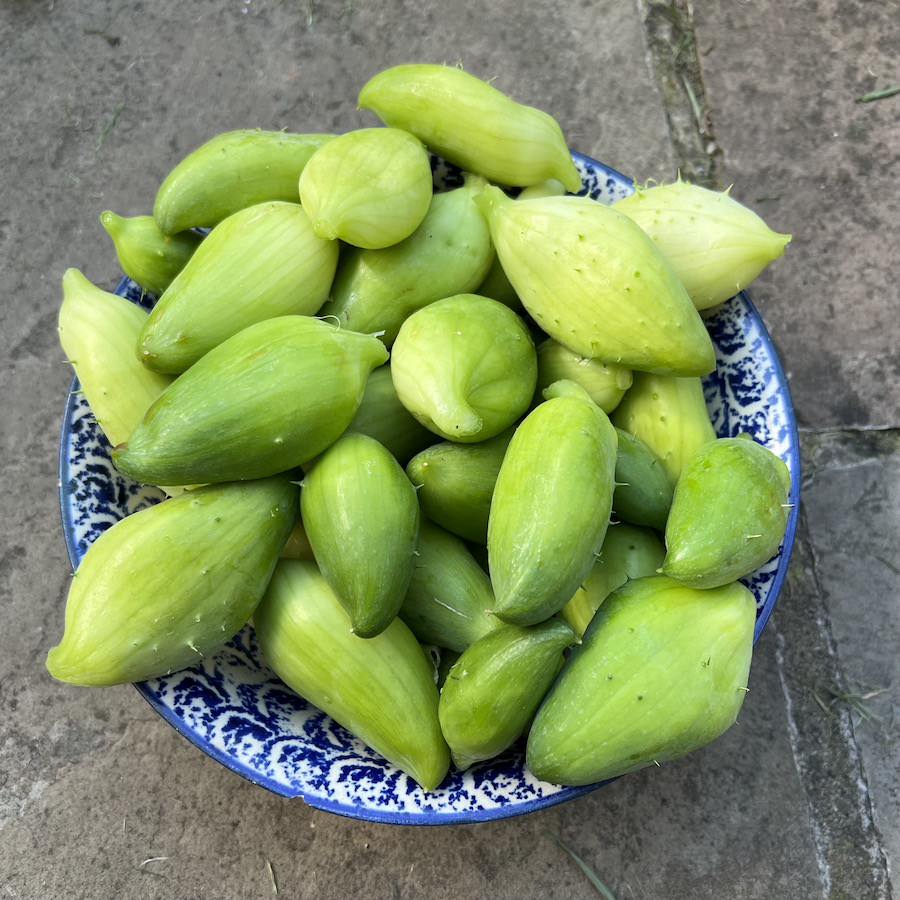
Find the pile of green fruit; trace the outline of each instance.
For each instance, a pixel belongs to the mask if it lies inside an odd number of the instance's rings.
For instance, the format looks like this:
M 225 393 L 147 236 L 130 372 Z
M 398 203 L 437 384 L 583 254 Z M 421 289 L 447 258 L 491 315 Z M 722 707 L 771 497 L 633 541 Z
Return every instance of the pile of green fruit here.
M 789 240 L 728 196 L 681 182 L 642 189 L 611 207 L 573 195 L 582 185 L 557 122 L 457 68 L 411 64 L 384 71 L 364 86 L 358 102 L 388 125 L 335 136 L 240 131 L 219 135 L 178 163 L 158 191 L 152 217 L 101 216 L 126 273 L 160 299 L 151 313 L 93 286 L 75 269 L 64 274 L 59 336 L 121 472 L 142 483 L 163 486 L 171 498 L 119 521 L 91 546 L 71 583 L 63 639 L 47 656 L 50 674 L 74 685 L 107 685 L 158 677 L 211 656 L 252 618 L 264 659 L 285 682 L 430 790 L 442 783 L 451 759 L 460 769 L 500 753 L 527 732 L 527 767 L 542 780 L 582 785 L 681 755 L 714 739 L 734 722 L 746 690 L 755 618 L 755 598 L 737 581 L 771 558 L 786 531 L 790 478 L 783 462 L 749 438 L 715 439 L 699 380 L 716 367 L 713 347 L 699 312 L 725 301 L 780 256 Z M 465 170 L 464 186 L 433 195 L 429 149 Z M 420 642 L 444 648 L 437 674 Z

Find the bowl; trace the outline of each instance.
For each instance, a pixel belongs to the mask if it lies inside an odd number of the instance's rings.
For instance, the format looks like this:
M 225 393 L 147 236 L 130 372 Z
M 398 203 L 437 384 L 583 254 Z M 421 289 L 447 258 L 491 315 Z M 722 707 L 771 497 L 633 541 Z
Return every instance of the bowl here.
M 219 653 L 194 667 L 135 685 L 136 689 L 167 722 L 209 756 L 254 783 L 284 797 L 300 797 L 313 807 L 351 817 L 383 823 L 437 825 L 492 820 L 533 812 L 588 793 L 601 785 L 572 788 L 541 782 L 525 769 L 521 745 L 464 773 L 452 771 L 438 789 L 428 793 L 326 715 L 289 690 L 262 661 L 251 627 L 247 627 Z M 747 432 L 786 461 L 792 477 L 791 510 L 785 540 L 777 556 L 744 581 L 757 597 L 757 640 L 776 604 L 786 573 L 797 524 L 800 471 L 798 435 L 787 380 L 763 321 L 745 292 L 721 306 L 706 322 L 716 349 L 717 371 L 703 380 L 705 396 L 715 430 L 722 437 Z M 111 464 L 110 449 L 75 381 L 66 402 L 60 449 L 60 498 L 64 534 L 72 565 L 76 569 L 93 540 L 119 519 L 164 498 L 159 490 L 139 485 L 118 473 Z M 606 204 L 631 193 L 632 180 L 592 158 L 572 153 L 583 180 L 583 193 Z M 137 284 L 124 277 L 115 293 L 150 309 L 153 301 Z M 446 187 L 459 183 L 459 173 L 439 162 L 435 164 L 435 184 Z

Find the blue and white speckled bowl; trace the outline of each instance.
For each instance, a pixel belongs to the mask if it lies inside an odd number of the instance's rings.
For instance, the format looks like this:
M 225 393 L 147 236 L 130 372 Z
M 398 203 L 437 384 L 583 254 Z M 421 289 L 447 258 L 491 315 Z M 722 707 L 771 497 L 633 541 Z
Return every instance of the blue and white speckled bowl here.
M 428 793 L 325 715 L 293 693 L 262 663 L 252 629 L 248 626 L 218 655 L 195 667 L 136 685 L 137 690 L 172 726 L 210 756 L 251 781 L 283 796 L 304 798 L 311 806 L 344 815 L 383 823 L 432 825 L 482 821 L 523 814 L 577 797 L 598 786 L 567 788 L 538 781 L 526 770 L 520 747 L 464 773 L 452 772 L 438 790 Z M 724 304 L 707 322 L 716 349 L 718 368 L 703 384 L 714 428 L 721 437 L 747 432 L 785 460 L 792 474 L 791 513 L 784 545 L 776 558 L 746 580 L 758 601 L 757 639 L 765 626 L 784 581 L 796 529 L 800 469 L 798 437 L 787 381 L 765 326 L 745 293 Z M 84 398 L 72 391 L 67 400 L 61 438 L 60 463 L 60 496 L 64 533 L 72 565 L 77 568 L 92 541 L 119 519 L 162 498 L 157 490 L 136 485 L 113 469 L 108 446 Z M 585 193 L 602 202 L 611 202 L 633 191 L 629 178 L 577 152 L 574 157 L 583 177 Z M 152 305 L 135 283 L 124 278 L 115 292 L 137 303 Z M 457 182 L 457 174 L 438 166 L 435 180 L 448 186 Z

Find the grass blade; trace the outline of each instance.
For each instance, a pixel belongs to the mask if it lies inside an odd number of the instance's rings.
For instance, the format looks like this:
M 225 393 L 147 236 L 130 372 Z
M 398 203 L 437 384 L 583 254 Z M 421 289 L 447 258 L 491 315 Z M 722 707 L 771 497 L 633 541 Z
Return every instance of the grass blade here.
M 557 835 L 547 832 L 548 836 L 563 850 L 567 853 L 578 866 L 599 894 L 606 900 L 616 900 L 615 896 L 608 886 L 601 880 L 597 874 L 578 854 L 562 841 Z
M 865 94 L 857 98 L 855 102 L 866 103 L 881 100 L 900 94 L 900 84 L 890 86 L 886 88 Z

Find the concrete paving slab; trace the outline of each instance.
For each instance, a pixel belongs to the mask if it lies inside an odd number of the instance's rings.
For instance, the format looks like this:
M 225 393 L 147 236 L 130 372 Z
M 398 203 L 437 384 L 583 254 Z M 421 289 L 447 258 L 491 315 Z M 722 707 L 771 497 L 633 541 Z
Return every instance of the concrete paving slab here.
M 8 768 L 17 796 L 0 835 L 0 882 L 15 898 L 239 898 L 271 896 L 266 860 L 272 864 L 282 896 L 342 900 L 348 897 L 398 898 L 521 897 L 592 898 L 597 893 L 549 835 L 557 835 L 591 864 L 619 898 L 813 898 L 821 891 L 803 794 L 791 755 L 771 640 L 765 638 L 756 657 L 747 701 L 738 725 L 716 744 L 682 761 L 633 775 L 577 801 L 532 816 L 484 825 L 425 829 L 371 825 L 340 818 L 267 794 L 217 765 L 174 733 L 127 687 L 94 692 L 60 688 L 42 717 L 52 722 L 48 747 L 39 745 L 39 712 L 24 710 L 34 751 L 27 770 Z M 29 746 L 24 734 L 15 738 L 19 747 Z
M 900 98 L 861 104 L 856 99 L 877 87 L 897 83 L 896 49 L 900 44 L 900 16 L 894 3 L 846 3 L 835 0 L 784 3 L 764 2 L 693 3 L 697 38 L 710 114 L 725 161 L 719 179 L 735 183 L 734 196 L 758 210 L 777 230 L 793 232 L 795 238 L 783 262 L 772 268 L 752 293 L 771 327 L 786 362 L 801 423 L 811 427 L 900 424 L 900 349 L 897 309 L 900 257 L 896 251 L 896 225 L 900 215 Z
M 147 212 L 160 179 L 177 158 L 217 131 L 244 126 L 345 129 L 372 121 L 355 111 L 355 92 L 369 75 L 386 65 L 414 58 L 454 61 L 458 58 L 519 98 L 554 111 L 576 147 L 639 177 L 668 178 L 698 146 L 656 82 L 641 27 L 647 7 L 602 2 L 547 4 L 346 0 L 292 4 L 255 0 L 80 5 L 25 1 L 0 7 L 0 56 L 13 77 L 0 79 L 0 141 L 6 160 L 0 171 L 0 265 L 4 511 L 0 521 L 0 591 L 7 624 L 0 634 L 0 892 L 23 898 L 272 897 L 267 857 L 285 897 L 592 897 L 593 889 L 544 832 L 562 835 L 623 898 L 821 897 L 825 878 L 852 897 L 888 896 L 877 832 L 864 809 L 829 819 L 827 783 L 810 776 L 815 748 L 797 744 L 797 725 L 814 721 L 797 699 L 822 654 L 822 634 L 806 634 L 800 624 L 820 613 L 820 596 L 801 560 L 792 617 L 779 615 L 758 651 L 741 726 L 696 757 L 627 778 L 596 794 L 532 817 L 484 826 L 421 830 L 372 826 L 336 818 L 269 795 L 229 773 L 181 740 L 128 687 L 93 692 L 55 686 L 43 672 L 43 657 L 58 635 L 68 572 L 57 516 L 55 450 L 68 373 L 54 335 L 60 275 L 72 264 L 103 285 L 114 283 L 118 267 L 95 216 L 106 207 L 128 214 Z M 893 200 L 881 171 L 893 126 L 887 107 L 875 107 L 868 134 L 841 144 L 851 163 L 825 155 L 821 163 L 843 200 L 822 208 L 834 218 L 816 232 L 785 284 L 765 280 L 759 298 L 790 358 L 805 421 L 814 423 L 892 420 L 898 372 L 884 362 L 890 325 L 882 309 L 897 257 L 873 252 L 867 222 L 877 239 Z M 753 192 L 794 185 L 795 163 L 768 156 L 744 160 L 746 126 L 773 128 L 735 107 L 757 102 L 736 69 L 758 31 L 749 27 L 770 5 L 725 4 L 698 11 L 704 67 L 714 110 L 732 116 L 715 134 L 725 150 L 726 171 L 746 171 Z M 887 792 L 891 749 L 840 733 L 827 743 L 837 810 L 852 810 L 862 760 L 886 767 L 870 777 Z M 840 9 L 834 19 L 863 50 L 886 57 L 888 26 L 875 34 Z M 834 355 L 855 347 L 853 361 L 831 367 L 844 379 L 840 390 L 818 398 L 812 391 L 833 374 L 811 350 L 821 344 Z M 836 280 L 834 326 L 815 320 L 809 285 L 823 291 L 822 266 Z M 793 32 L 809 69 L 821 75 L 813 49 L 833 45 L 838 33 L 831 27 Z M 799 129 L 802 153 L 822 153 L 812 119 Z M 792 200 L 773 214 L 773 223 L 788 226 L 807 207 Z M 891 853 L 890 796 L 873 804 Z M 870 667 L 847 672 L 861 683 L 884 672 L 873 643 Z M 841 167 L 861 172 L 869 158 L 868 191 L 860 195 Z M 855 647 L 865 635 L 834 627 L 839 646 Z M 844 250 L 838 244 L 841 218 L 853 200 Z M 814 546 L 832 546 L 837 538 L 828 530 L 813 534 Z M 828 100 L 836 97 L 839 76 L 828 72 Z M 841 493 L 820 495 L 823 506 L 844 501 Z M 833 574 L 837 583 L 853 574 L 849 566 Z M 771 148 L 781 133 L 761 132 Z M 747 47 L 730 33 L 733 18 Z
M 806 504 L 810 538 L 821 591 L 828 610 L 835 646 L 841 660 L 844 679 L 843 685 L 815 685 L 815 689 L 829 708 L 842 705 L 849 710 L 854 737 L 859 746 L 875 820 L 880 833 L 882 847 L 893 872 L 900 867 L 900 648 L 900 495 L 900 431 L 854 434 L 835 432 L 807 436 Z

